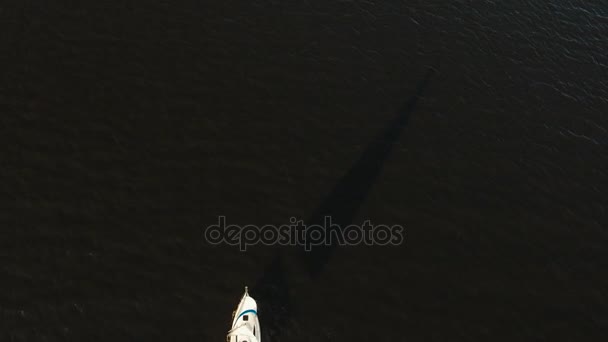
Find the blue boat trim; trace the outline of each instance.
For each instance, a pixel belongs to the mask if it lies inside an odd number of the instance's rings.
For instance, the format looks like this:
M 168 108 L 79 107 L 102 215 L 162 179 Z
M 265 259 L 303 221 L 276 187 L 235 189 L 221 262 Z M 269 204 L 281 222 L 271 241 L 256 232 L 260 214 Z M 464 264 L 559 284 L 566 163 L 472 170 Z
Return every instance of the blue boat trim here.
M 237 318 L 237 319 L 244 315 L 248 313 L 251 313 L 257 315 L 257 312 L 254 310 L 248 310 L 244 311 L 240 314 L 239 315 Z

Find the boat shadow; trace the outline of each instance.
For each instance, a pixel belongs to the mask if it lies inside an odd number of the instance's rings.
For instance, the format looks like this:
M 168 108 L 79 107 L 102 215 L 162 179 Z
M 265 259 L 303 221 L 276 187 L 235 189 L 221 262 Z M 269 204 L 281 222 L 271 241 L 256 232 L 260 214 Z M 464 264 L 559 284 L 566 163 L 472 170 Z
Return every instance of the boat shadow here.
M 330 216 L 333 223 L 343 228 L 351 224 L 361 205 L 368 195 L 373 184 L 379 176 L 383 165 L 400 135 L 402 130 L 407 124 L 410 114 L 415 110 L 418 100 L 423 94 L 435 72 L 435 68 L 430 68 L 417 86 L 416 91 L 400 109 L 399 113 L 373 141 L 312 214 L 306 222 L 308 225 L 315 224 L 322 224 L 326 216 Z M 293 311 L 289 295 L 289 286 L 284 265 L 282 252 L 278 251 L 275 256 L 253 288 L 255 296 L 263 310 L 263 339 L 278 340 L 280 336 L 284 336 Z M 302 252 L 299 259 L 303 261 L 304 267 L 312 278 L 320 275 L 336 249 L 337 244 L 326 246 L 318 246 L 307 252 Z
M 387 158 L 409 120 L 410 115 L 416 108 L 419 99 L 424 93 L 435 71 L 434 67 L 430 68 L 417 86 L 416 91 L 400 109 L 397 116 L 389 122 L 386 126 L 365 150 L 359 158 L 338 182 L 305 223 L 309 225 L 323 225 L 326 217 L 330 217 L 333 225 L 342 231 L 352 223 L 362 204 L 368 196 L 373 185 L 377 179 Z M 308 252 L 303 251 L 301 257 L 310 276 L 315 277 L 321 273 L 331 257 L 337 246 L 335 242 L 329 245 L 315 246 Z

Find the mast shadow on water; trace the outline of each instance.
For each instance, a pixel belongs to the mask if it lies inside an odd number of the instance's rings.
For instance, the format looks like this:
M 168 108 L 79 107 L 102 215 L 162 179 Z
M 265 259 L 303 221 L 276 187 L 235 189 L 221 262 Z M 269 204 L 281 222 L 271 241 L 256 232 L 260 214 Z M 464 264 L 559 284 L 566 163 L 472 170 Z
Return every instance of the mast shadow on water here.
M 373 184 L 379 175 L 383 165 L 407 123 L 410 115 L 415 110 L 418 100 L 426 89 L 431 78 L 435 72 L 435 68 L 429 68 L 424 77 L 418 85 L 415 94 L 408 99 L 399 112 L 399 115 L 389 122 L 385 129 L 373 141 L 349 170 L 340 180 L 306 222 L 307 225 L 322 224 L 326 216 L 331 216 L 333 224 L 343 228 L 351 224 L 361 205 L 368 195 Z M 281 250 L 276 255 L 254 287 L 255 295 L 263 308 L 263 326 L 262 331 L 265 338 L 269 338 L 274 341 L 284 333 L 291 316 L 292 309 L 289 298 L 289 289 Z M 314 278 L 321 274 L 337 246 L 335 244 L 327 246 L 316 246 L 309 252 L 302 252 L 301 259 L 310 276 Z
M 384 163 L 388 157 L 402 130 L 407 124 L 411 113 L 415 110 L 419 97 L 423 94 L 436 69 L 430 68 L 418 85 L 415 93 L 403 106 L 399 112 L 399 115 L 389 122 L 385 129 L 375 138 L 349 170 L 338 182 L 329 194 L 306 222 L 307 225 L 323 225 L 325 217 L 330 216 L 333 224 L 342 229 L 351 224 L 361 205 L 368 196 L 373 184 L 381 172 Z M 337 246 L 334 242 L 332 245 L 314 246 L 310 252 L 302 252 L 302 256 L 305 266 L 312 277 L 318 276 L 326 265 Z

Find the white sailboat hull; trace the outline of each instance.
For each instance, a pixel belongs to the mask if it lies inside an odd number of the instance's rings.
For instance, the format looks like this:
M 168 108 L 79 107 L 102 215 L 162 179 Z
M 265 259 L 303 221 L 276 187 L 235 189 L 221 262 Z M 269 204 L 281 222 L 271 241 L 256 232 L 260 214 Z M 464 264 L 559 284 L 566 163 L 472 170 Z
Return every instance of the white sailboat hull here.
M 231 328 L 227 335 L 227 342 L 261 342 L 261 333 L 257 309 L 257 303 L 253 298 L 249 296 L 247 288 L 245 288 L 245 292 L 234 314 Z

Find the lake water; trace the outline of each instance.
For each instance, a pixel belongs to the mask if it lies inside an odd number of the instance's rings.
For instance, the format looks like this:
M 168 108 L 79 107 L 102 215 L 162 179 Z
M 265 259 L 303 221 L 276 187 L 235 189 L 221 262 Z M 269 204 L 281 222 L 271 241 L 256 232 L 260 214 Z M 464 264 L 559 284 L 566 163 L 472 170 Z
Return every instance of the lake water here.
M 590 341 L 608 332 L 608 230 L 608 5 L 603 1 L 222 1 L 152 1 L 55 2 L 11 1 L 0 6 L 0 127 L 3 212 L 1 220 L 0 336 L 7 341 L 222 341 L 245 284 L 258 302 L 264 341 Z M 372 222 L 405 226 L 405 240 L 400 247 L 338 247 L 315 261 L 318 269 L 312 274 L 304 262 L 312 257 L 297 247 L 252 247 L 245 254 L 230 246 L 212 246 L 203 241 L 203 230 L 223 215 L 233 224 L 283 224 L 293 217 L 313 220 L 328 212 L 347 223 Z

